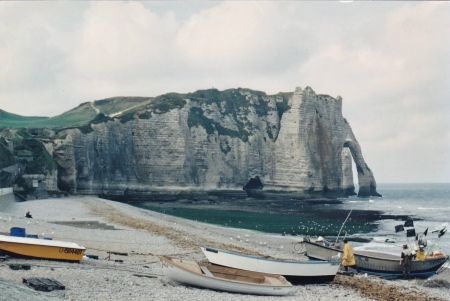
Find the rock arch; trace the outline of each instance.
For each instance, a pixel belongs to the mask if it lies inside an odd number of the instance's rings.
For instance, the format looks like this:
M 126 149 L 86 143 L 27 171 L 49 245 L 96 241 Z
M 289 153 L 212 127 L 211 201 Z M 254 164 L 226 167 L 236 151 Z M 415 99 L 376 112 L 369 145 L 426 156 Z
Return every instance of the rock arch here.
M 343 158 L 343 168 L 344 182 L 347 186 L 343 186 L 343 188 L 349 190 L 353 185 L 353 190 L 354 192 L 353 175 L 351 163 L 351 158 L 355 164 L 358 176 L 358 180 L 359 190 L 357 195 L 361 197 L 376 196 L 381 196 L 376 190 L 376 183 L 375 179 L 371 170 L 367 165 L 364 159 L 359 145 L 355 140 L 347 139 L 343 145 L 343 150 L 342 154 Z M 349 171 L 350 169 L 352 182 L 351 185 L 348 183 L 349 177 Z M 347 156 L 349 151 L 351 156 Z

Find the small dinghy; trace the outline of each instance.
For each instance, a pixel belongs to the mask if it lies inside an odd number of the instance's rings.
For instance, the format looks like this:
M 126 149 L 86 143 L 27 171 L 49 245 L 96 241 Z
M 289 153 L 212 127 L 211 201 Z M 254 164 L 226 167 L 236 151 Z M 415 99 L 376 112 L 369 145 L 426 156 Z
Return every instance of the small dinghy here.
M 164 275 L 175 282 L 196 287 L 228 292 L 246 294 L 281 296 L 288 294 L 292 291 L 293 287 L 291 283 L 286 280 L 283 276 L 260 273 L 224 267 L 192 261 L 182 260 L 164 256 L 160 256 L 160 261 Z

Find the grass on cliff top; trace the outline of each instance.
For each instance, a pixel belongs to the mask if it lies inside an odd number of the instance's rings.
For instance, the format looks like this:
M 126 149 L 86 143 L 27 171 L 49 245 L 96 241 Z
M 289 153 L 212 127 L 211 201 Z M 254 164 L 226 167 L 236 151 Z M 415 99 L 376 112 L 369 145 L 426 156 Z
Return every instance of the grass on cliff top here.
M 243 116 L 236 116 L 237 112 L 248 112 L 250 106 L 255 106 L 256 112 L 259 116 L 263 116 L 267 114 L 268 108 L 268 102 L 263 98 L 267 95 L 263 92 L 240 88 L 221 91 L 215 89 L 201 90 L 191 93 L 184 94 L 174 93 L 167 93 L 154 98 L 148 97 L 115 97 L 101 100 L 97 100 L 92 103 L 87 102 L 81 104 L 77 107 L 60 115 L 52 117 L 28 117 L 15 114 L 0 110 L 0 128 L 62 128 L 87 126 L 100 114 L 111 117 L 117 117 L 124 123 L 132 119 L 136 112 L 142 112 L 138 115 L 146 119 L 151 118 L 151 114 L 146 112 L 146 108 L 157 114 L 162 114 L 174 109 L 182 108 L 186 103 L 185 99 L 190 99 L 208 104 L 216 103 L 223 115 L 232 115 L 244 130 L 245 125 L 250 126 Z M 288 109 L 287 102 L 286 93 L 281 93 L 276 96 L 283 98 L 283 102 L 277 102 L 277 108 L 280 116 Z M 249 92 L 257 97 L 256 102 L 252 105 L 241 92 L 245 93 Z
M 149 103 L 150 99 L 143 97 L 117 97 L 113 98 L 95 101 L 92 106 L 89 102 L 80 104 L 79 106 L 60 115 L 52 117 L 30 117 L 17 115 L 1 110 L 0 111 L 0 128 L 22 128 L 26 127 L 31 128 L 61 128 L 79 126 L 88 124 L 96 118 L 98 114 L 98 112 L 107 116 L 119 113 L 133 109 Z
M 152 98 L 146 97 L 115 97 L 101 100 L 97 100 L 93 102 L 94 107 L 98 109 L 102 113 L 107 116 L 112 116 L 119 115 L 127 111 L 133 110 L 134 112 L 138 108 L 147 104 L 151 102 Z
M 80 125 L 84 124 L 95 118 L 96 114 L 95 110 L 87 103 L 83 103 L 77 107 L 60 115 L 53 117 L 29 117 L 17 115 L 0 110 L 0 127 L 19 128 L 27 127 L 30 128 L 55 128 Z
M 50 118 L 46 117 L 30 117 L 22 116 L 7 112 L 0 109 L 0 127 L 9 127 L 11 128 L 26 127 L 27 125 L 45 122 Z

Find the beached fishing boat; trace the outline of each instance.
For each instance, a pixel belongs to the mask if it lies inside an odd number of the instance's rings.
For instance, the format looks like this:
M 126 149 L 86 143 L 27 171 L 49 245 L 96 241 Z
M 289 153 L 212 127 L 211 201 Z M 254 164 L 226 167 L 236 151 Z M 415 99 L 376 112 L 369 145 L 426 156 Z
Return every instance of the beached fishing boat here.
M 82 259 L 86 249 L 83 247 L 75 243 L 52 240 L 32 238 L 11 236 L 0 235 L 0 253 L 12 256 L 13 257 L 24 257 L 42 259 L 78 262 Z
M 258 272 L 282 275 L 289 281 L 294 284 L 309 283 L 319 283 L 333 281 L 340 267 L 340 262 L 334 261 L 301 261 L 279 260 L 272 259 L 226 251 L 203 246 L 200 247 L 210 263 L 235 268 Z
M 262 295 L 282 296 L 291 292 L 293 287 L 283 276 L 277 275 L 271 275 L 223 267 L 210 264 L 198 263 L 198 262 L 182 260 L 164 256 L 160 256 L 160 261 L 164 275 L 175 282 L 196 287 L 228 292 L 235 293 Z
M 399 277 L 403 275 L 402 266 L 399 265 L 400 257 L 392 254 L 378 252 L 353 250 L 356 264 L 356 268 L 358 272 L 366 273 L 390 278 L 395 277 Z M 413 260 L 411 263 L 411 277 L 418 278 L 428 278 L 433 275 L 449 260 L 449 256 L 445 256 L 439 253 L 437 256 L 428 256 L 423 261 Z M 307 256 L 312 259 L 323 260 L 329 260 L 337 257 L 342 258 L 343 251 L 340 248 L 331 246 L 325 246 L 320 242 L 316 243 L 304 238 L 303 243 L 305 247 Z

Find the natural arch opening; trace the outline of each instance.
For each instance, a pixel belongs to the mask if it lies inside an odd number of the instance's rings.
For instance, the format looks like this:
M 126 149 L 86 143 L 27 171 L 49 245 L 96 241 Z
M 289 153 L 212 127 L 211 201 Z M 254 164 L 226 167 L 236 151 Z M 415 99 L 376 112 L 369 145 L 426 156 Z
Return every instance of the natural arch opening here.
M 347 140 L 343 145 L 342 155 L 343 173 L 343 186 L 344 190 L 347 195 L 355 195 L 354 172 L 355 169 L 358 178 L 357 182 L 358 186 L 358 196 L 364 197 L 371 196 L 382 196 L 376 192 L 376 183 L 374 178 L 372 172 L 363 159 L 359 145 L 355 141 Z M 351 193 L 353 188 L 353 194 Z

